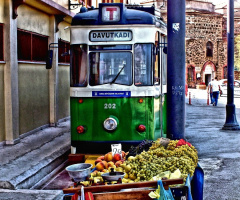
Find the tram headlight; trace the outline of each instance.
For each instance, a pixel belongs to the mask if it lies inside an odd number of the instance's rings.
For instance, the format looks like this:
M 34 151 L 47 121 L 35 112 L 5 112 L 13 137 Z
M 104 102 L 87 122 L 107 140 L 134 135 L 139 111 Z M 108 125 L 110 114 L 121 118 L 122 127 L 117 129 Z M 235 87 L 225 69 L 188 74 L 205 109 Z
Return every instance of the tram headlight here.
M 140 125 L 137 127 L 137 131 L 140 132 L 145 132 L 146 130 L 146 126 L 144 125 Z
M 85 132 L 85 130 L 84 126 L 81 126 L 81 125 L 76 128 L 78 129 L 76 129 L 79 134 L 81 134 Z
M 117 122 L 114 118 L 110 117 L 106 119 L 103 124 L 105 130 L 106 129 L 108 131 L 114 131 L 117 127 Z

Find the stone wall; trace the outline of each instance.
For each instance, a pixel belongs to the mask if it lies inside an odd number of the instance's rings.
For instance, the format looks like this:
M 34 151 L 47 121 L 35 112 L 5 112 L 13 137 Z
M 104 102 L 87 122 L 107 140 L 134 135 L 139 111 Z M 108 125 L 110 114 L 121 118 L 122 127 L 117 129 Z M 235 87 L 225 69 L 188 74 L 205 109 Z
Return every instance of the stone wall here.
M 227 62 L 226 51 L 226 38 L 223 38 L 223 26 L 226 25 L 222 14 L 219 14 L 211 12 L 201 11 L 203 12 L 198 12 L 191 10 L 186 10 L 186 71 L 186 77 L 188 81 L 188 66 L 192 66 L 195 67 L 194 73 L 200 73 L 201 77 L 190 82 L 187 83 L 193 87 L 197 84 L 208 82 L 208 80 L 205 80 L 205 73 L 203 67 L 206 62 L 210 62 L 214 64 L 214 71 L 210 74 L 212 79 L 215 75 L 221 80 L 223 74 L 222 67 L 226 66 Z M 212 56 L 207 56 L 207 42 L 211 42 L 213 46 L 213 52 Z M 166 22 L 166 13 L 163 13 L 163 17 Z M 196 77 L 196 75 L 193 76 Z
M 200 68 L 201 80 L 196 80 L 196 84 L 199 84 L 199 82 L 203 82 L 207 84 L 209 80 L 205 80 L 205 73 L 203 69 L 203 65 L 208 61 L 210 61 L 216 66 L 216 71 L 212 71 L 211 78 L 217 76 L 220 80 L 222 77 L 222 67 L 226 65 L 226 58 L 225 53 L 226 45 L 223 43 L 225 42 L 222 38 L 223 21 L 223 17 L 221 14 L 207 13 L 188 13 L 187 11 L 186 16 L 186 63 L 196 66 Z M 213 52 L 212 56 L 207 56 L 207 42 L 211 42 L 213 46 Z

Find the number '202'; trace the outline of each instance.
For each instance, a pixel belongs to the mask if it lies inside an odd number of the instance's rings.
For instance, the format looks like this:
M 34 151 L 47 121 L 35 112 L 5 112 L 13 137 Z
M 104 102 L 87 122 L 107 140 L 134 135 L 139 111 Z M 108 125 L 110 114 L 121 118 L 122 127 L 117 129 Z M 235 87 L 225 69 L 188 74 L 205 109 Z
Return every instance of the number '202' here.
M 114 103 L 110 104 L 112 103 L 105 103 L 104 105 L 104 109 L 116 109 L 116 104 Z

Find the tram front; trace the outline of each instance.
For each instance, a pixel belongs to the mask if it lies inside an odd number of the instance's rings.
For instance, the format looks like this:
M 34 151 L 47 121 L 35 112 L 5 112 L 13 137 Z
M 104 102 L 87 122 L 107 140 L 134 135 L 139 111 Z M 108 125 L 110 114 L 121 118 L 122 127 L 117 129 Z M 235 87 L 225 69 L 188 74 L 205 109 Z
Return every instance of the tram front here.
M 77 14 L 73 19 L 71 30 L 71 86 L 70 90 L 71 134 L 71 140 L 72 146 L 77 148 L 77 153 L 101 153 L 108 152 L 111 148 L 111 144 L 121 143 L 123 148 L 127 150 L 130 145 L 137 144 L 145 139 L 153 140 L 161 136 L 164 116 L 163 112 L 164 108 L 164 97 L 163 93 L 166 93 L 166 84 L 164 83 L 166 75 L 166 60 L 165 56 L 162 52 L 161 41 L 165 40 L 166 29 L 164 25 L 160 26 L 156 26 L 156 18 L 152 15 L 146 12 L 125 8 L 124 4 L 99 4 L 99 9 Z

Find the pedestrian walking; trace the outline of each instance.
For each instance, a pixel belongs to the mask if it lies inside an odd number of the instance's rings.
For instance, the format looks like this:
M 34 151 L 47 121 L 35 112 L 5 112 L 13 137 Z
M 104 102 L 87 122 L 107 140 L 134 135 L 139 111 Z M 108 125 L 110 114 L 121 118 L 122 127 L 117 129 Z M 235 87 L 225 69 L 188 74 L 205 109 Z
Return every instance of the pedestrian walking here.
M 214 80 L 213 78 L 212 81 L 211 81 L 210 81 L 208 85 L 207 92 L 210 96 L 211 104 L 213 104 L 213 97 L 212 86 L 211 88 L 212 85 L 211 84 L 213 80 Z
M 217 106 L 218 102 L 219 92 L 220 94 L 221 89 L 220 84 L 217 79 L 217 77 L 215 77 L 215 79 L 211 82 L 211 86 L 213 95 L 213 106 Z

